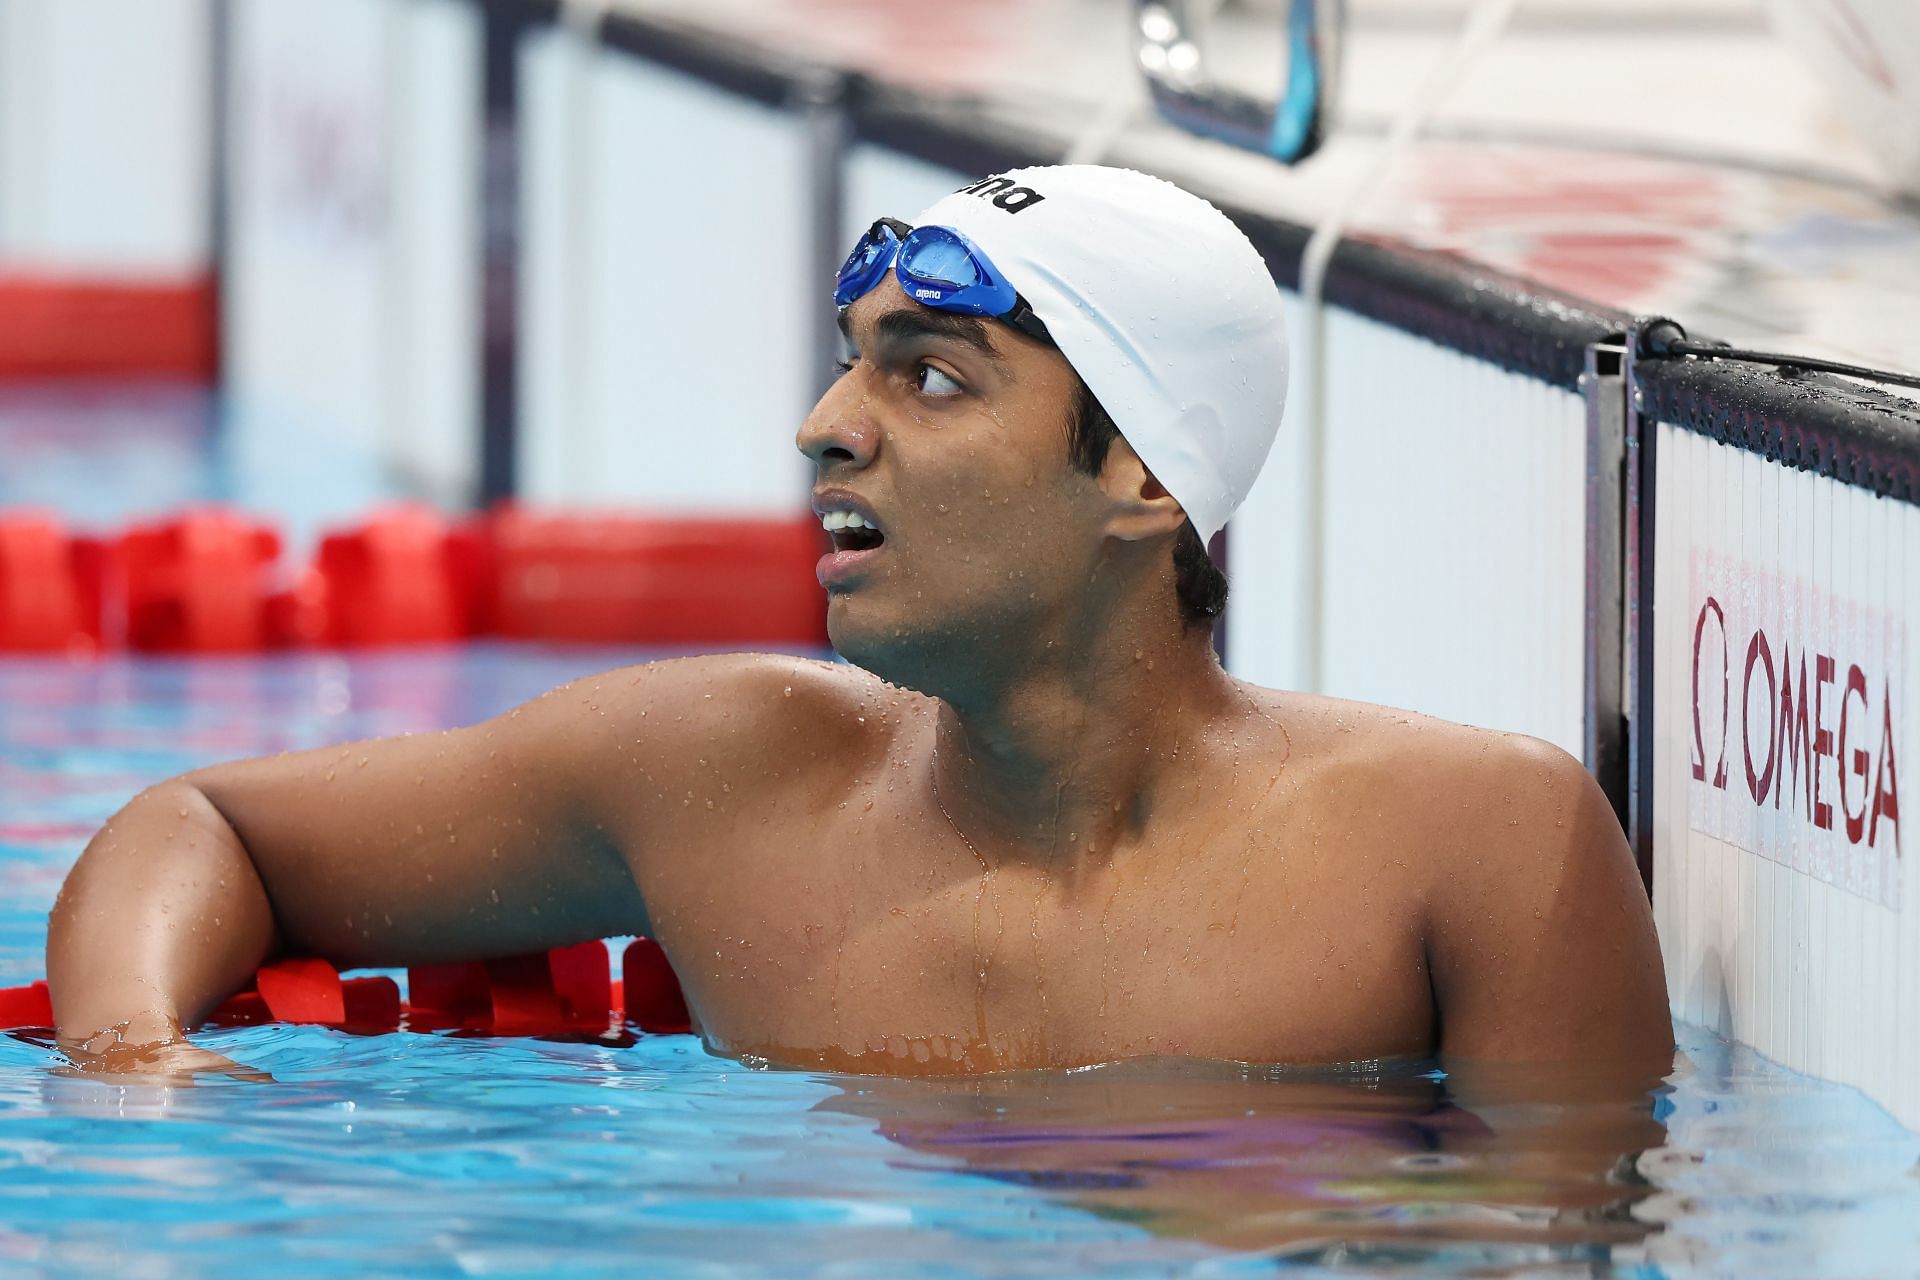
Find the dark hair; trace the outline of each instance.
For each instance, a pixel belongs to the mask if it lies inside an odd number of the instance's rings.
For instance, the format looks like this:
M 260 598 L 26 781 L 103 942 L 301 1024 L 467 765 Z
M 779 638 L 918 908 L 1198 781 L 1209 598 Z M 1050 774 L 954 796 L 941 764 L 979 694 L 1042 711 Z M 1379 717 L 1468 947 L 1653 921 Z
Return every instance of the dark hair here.
M 1189 628 L 1211 626 L 1224 609 L 1228 593 L 1227 577 L 1211 560 L 1190 519 L 1182 524 L 1173 547 L 1177 599 L 1182 619 Z M 1068 425 L 1067 448 L 1070 461 L 1080 471 L 1096 477 L 1102 469 L 1112 443 L 1120 434 L 1114 421 L 1083 381 L 1076 381 L 1077 389 Z

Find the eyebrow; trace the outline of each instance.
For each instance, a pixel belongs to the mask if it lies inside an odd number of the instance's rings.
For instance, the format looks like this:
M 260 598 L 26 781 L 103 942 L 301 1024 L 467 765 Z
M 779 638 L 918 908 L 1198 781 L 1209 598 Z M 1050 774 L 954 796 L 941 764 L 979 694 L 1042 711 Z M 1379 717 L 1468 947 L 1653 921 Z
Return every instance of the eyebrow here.
M 895 346 L 928 337 L 958 342 L 1000 366 L 1005 366 L 1005 358 L 992 344 L 985 322 L 978 317 L 935 310 L 922 306 L 888 310 L 875 321 L 873 336 L 876 345 Z M 842 309 L 837 317 L 840 330 L 849 343 L 857 347 L 850 331 L 847 309 Z

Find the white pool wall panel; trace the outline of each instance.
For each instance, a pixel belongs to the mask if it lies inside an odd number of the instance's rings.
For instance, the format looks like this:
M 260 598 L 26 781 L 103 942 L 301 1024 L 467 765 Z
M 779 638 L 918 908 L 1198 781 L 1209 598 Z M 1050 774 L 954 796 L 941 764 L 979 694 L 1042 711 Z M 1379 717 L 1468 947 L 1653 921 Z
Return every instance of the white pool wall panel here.
M 1306 356 L 1301 344 L 1304 320 L 1298 293 L 1282 288 L 1281 297 L 1291 346 L 1292 380 L 1283 418 L 1267 459 L 1248 496 L 1227 526 L 1229 599 L 1226 617 L 1226 664 L 1235 675 L 1270 688 L 1308 689 L 1312 677 L 1302 629 L 1300 604 L 1309 589 L 1307 576 L 1309 467 L 1300 363 Z
M 534 501 L 615 504 L 712 514 L 798 511 L 805 502 L 808 470 L 793 441 L 823 374 L 807 341 L 828 286 L 813 269 L 808 207 L 810 145 L 804 116 L 727 92 L 687 75 L 549 29 L 523 45 L 522 395 L 520 421 L 522 493 Z
M 390 366 L 381 427 L 388 459 L 410 486 L 444 503 L 469 502 L 478 484 L 482 229 L 484 214 L 475 196 L 481 185 L 481 25 L 477 8 L 466 0 L 414 0 L 404 8 L 396 38 L 403 71 L 394 90 L 392 123 L 395 152 L 405 160 L 393 170 L 389 236 L 391 263 L 387 321 L 389 336 L 401 346 L 405 359 Z
M 1791 1067 L 1860 1087 L 1910 1125 L 1920 1124 L 1920 929 L 1915 929 L 1911 784 L 1902 795 L 1900 766 L 1920 757 L 1911 694 L 1920 684 L 1912 635 L 1920 613 L 1920 508 L 1778 464 L 1683 429 L 1659 426 L 1655 579 L 1655 905 L 1675 1014 L 1738 1039 Z
M 222 377 L 231 408 L 232 442 L 243 468 L 286 449 L 307 450 L 323 439 L 334 456 L 370 457 L 377 451 L 391 349 L 387 334 L 385 217 L 392 160 L 387 144 L 390 80 L 385 67 L 387 30 L 400 10 L 369 0 L 344 0 L 329 6 L 273 0 L 236 0 L 231 8 L 228 239 L 222 286 Z
M 0 269 L 27 274 L 139 284 L 197 277 L 210 267 L 211 7 L 209 0 L 7 0 L 0 4 Z
M 1514 373 L 1354 313 L 1332 308 L 1326 318 L 1325 472 L 1319 691 L 1538 737 L 1579 755 L 1584 737 L 1585 525 L 1585 405 L 1579 394 Z M 1229 527 L 1229 661 L 1236 673 L 1261 683 L 1306 688 L 1312 677 L 1298 630 L 1309 570 L 1302 552 L 1310 537 L 1303 373 L 1296 364 L 1294 393 L 1272 455 L 1252 495 Z M 1289 298 L 1293 333 L 1300 334 L 1298 303 Z M 1297 360 L 1311 358 L 1296 340 Z
M 238 0 L 233 4 L 227 258 L 223 280 L 223 371 L 236 464 L 299 474 L 284 465 L 288 452 L 314 451 L 314 465 L 390 471 L 422 496 L 458 503 L 471 497 L 477 448 L 480 100 L 479 15 L 461 0 L 289 2 L 285 0 Z M 301 486 L 282 495 L 296 523 L 356 516 L 364 487 L 339 486 L 339 510 L 327 506 L 328 486 Z

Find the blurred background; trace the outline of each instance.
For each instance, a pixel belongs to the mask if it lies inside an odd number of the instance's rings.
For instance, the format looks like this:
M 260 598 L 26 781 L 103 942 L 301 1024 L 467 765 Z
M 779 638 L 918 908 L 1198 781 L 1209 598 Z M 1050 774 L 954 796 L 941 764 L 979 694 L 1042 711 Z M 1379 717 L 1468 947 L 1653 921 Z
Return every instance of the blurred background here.
M 1187 133 L 1154 114 L 1134 56 L 1135 8 L 1118 0 L 629 0 L 571 5 L 469 0 L 0 0 L 0 504 L 49 504 L 84 525 L 161 512 L 194 498 L 227 497 L 283 520 L 298 539 L 396 494 L 461 508 L 504 497 L 730 513 L 793 509 L 806 478 L 787 441 L 823 378 L 827 277 L 850 229 L 885 211 L 904 217 L 966 170 L 845 134 L 820 111 L 848 71 L 868 95 L 904 94 L 985 141 L 1010 126 L 1031 143 L 1151 168 L 1266 215 L 1311 225 L 1349 190 L 1410 90 L 1450 46 L 1470 6 L 1447 0 L 1354 0 L 1345 7 L 1328 144 L 1293 168 Z M 1671 312 L 1723 336 L 1914 368 L 1920 243 L 1896 193 L 1920 186 L 1912 6 L 1838 0 L 1526 0 L 1355 221 L 1363 230 L 1457 253 L 1608 307 Z M 1208 64 L 1224 79 L 1271 97 L 1281 82 L 1288 5 L 1279 0 L 1235 0 L 1206 25 Z M 820 102 L 793 91 L 815 69 Z

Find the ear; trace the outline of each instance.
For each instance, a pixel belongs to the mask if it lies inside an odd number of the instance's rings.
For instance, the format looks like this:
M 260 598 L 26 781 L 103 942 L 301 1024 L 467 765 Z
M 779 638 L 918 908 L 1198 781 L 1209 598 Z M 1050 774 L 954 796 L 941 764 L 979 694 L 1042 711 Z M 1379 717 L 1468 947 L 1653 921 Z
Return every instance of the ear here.
M 1109 503 L 1104 530 L 1107 535 L 1123 541 L 1143 541 L 1176 533 L 1187 517 L 1180 505 L 1152 474 L 1123 437 L 1116 437 L 1111 444 L 1097 483 Z

